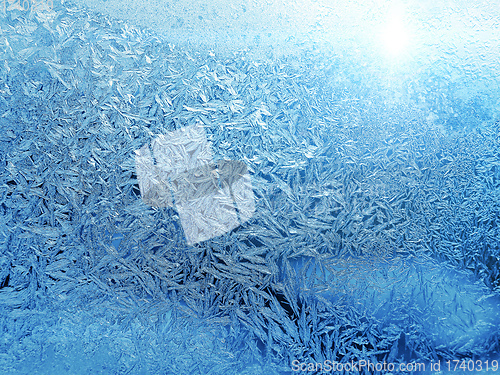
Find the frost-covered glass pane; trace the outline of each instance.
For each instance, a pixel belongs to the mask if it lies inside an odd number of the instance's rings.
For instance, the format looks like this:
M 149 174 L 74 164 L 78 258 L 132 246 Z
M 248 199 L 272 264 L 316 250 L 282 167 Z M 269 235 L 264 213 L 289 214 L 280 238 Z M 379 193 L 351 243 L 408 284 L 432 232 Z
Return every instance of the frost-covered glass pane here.
M 174 196 L 176 205 L 187 240 L 188 244 L 194 244 L 223 234 L 233 229 L 239 225 L 232 197 L 218 187 L 217 171 L 215 166 L 209 165 L 208 166 L 190 170 L 186 173 L 176 175 L 172 182 Z
M 136 151 L 135 160 L 140 190 L 144 203 L 154 207 L 168 207 L 172 206 L 172 200 L 170 186 L 168 179 L 168 176 L 162 168 L 160 173 L 158 166 L 155 164 L 148 146 L 147 144 L 140 149 Z
M 159 172 L 167 178 L 174 176 L 182 172 L 208 164 L 212 161 L 212 154 L 209 142 L 207 140 L 204 128 L 197 125 L 193 125 L 165 134 L 161 134 L 153 140 L 152 147 L 156 162 Z
M 439 373 L 498 373 L 500 350 L 500 63 L 500 13 L 496 1 L 478 0 L 293 0 L 134 1 L 128 0 L 0 0 L 0 372 L 8 374 L 239 374 L 335 373 L 328 364 L 357 364 L 343 373 Z
M 222 160 L 218 162 L 218 172 L 220 176 L 220 181 L 222 189 L 225 195 L 230 195 L 235 202 L 241 222 L 247 221 L 254 215 L 255 209 L 255 200 L 252 188 L 250 175 L 244 162 L 227 160 Z
M 240 212 L 241 223 L 251 218 L 255 210 L 254 198 L 249 174 L 243 162 L 227 160 L 218 161 L 218 166 L 212 162 L 212 153 L 203 126 L 193 125 L 157 137 L 152 141 L 153 156 L 147 145 L 136 151 L 135 157 L 139 186 L 144 203 L 156 207 L 172 207 L 172 195 L 189 246 L 229 232 L 240 224 L 236 209 Z

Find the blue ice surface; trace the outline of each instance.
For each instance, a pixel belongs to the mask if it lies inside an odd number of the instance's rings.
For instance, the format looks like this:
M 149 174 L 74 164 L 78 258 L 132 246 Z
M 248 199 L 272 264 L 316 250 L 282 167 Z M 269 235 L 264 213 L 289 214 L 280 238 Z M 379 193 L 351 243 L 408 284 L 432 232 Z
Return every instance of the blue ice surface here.
M 394 92 L 377 76 L 377 65 L 313 49 L 292 60 L 274 58 L 261 62 L 247 61 L 244 52 L 226 60 L 200 52 L 176 48 L 146 31 L 70 6 L 44 18 L 10 10 L 1 21 L 0 119 L 0 374 L 292 374 L 292 362 L 361 361 L 404 363 L 456 360 L 492 362 L 499 359 L 500 157 L 498 90 L 463 98 L 459 85 L 449 83 L 443 73 L 463 74 L 447 57 L 405 79 Z M 232 232 L 195 246 L 187 246 L 177 213 L 173 208 L 155 209 L 142 203 L 132 153 L 158 135 L 198 121 L 204 123 L 218 157 L 245 161 L 251 173 L 257 207 L 257 216 Z

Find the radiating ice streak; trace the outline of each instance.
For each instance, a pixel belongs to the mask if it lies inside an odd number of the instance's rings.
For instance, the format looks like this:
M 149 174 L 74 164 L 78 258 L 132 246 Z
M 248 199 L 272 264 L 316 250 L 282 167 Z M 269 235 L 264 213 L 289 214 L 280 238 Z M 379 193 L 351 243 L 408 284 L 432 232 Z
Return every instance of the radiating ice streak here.
M 387 324 L 407 316 L 411 316 L 423 324 L 425 333 L 436 345 L 465 352 L 478 348 L 487 341 L 488 335 L 493 334 L 500 323 L 500 298 L 482 283 L 474 280 L 474 275 L 468 271 L 458 271 L 423 255 L 417 259 L 392 258 L 383 262 L 366 259 L 331 259 L 325 262 L 325 268 L 318 266 L 317 262 L 306 261 L 307 258 L 296 258 L 290 261 L 293 268 L 302 274 L 302 287 L 331 301 L 341 300 L 348 301 Z M 456 307 L 450 311 L 450 305 Z

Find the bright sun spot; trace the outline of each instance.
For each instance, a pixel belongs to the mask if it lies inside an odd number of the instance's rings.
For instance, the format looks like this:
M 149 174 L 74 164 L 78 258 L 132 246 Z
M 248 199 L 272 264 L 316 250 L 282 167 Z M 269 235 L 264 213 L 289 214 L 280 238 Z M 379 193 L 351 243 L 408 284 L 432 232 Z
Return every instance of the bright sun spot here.
M 394 57 L 401 55 L 406 50 L 409 45 L 409 34 L 405 22 L 404 12 L 399 8 L 397 9 L 393 9 L 389 14 L 381 35 L 383 44 L 387 53 Z

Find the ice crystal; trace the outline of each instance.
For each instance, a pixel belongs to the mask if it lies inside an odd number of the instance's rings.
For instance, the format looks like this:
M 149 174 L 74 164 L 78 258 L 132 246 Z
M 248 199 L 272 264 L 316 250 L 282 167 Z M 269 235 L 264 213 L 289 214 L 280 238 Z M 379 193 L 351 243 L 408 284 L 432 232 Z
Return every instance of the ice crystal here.
M 19 11 L 9 12 L 0 23 L 0 321 L 0 367 L 8 373 L 194 373 L 209 374 L 280 373 L 291 370 L 292 362 L 402 361 L 498 357 L 500 174 L 499 120 L 483 112 L 474 131 L 444 116 L 450 111 L 470 108 L 431 90 L 423 82 L 441 79 L 423 70 L 402 99 L 380 100 L 382 89 L 340 56 L 309 53 L 300 57 L 254 62 L 241 53 L 226 60 L 173 46 L 147 32 L 67 4 L 54 12 L 27 15 Z M 429 105 L 415 105 L 414 92 L 426 92 Z

